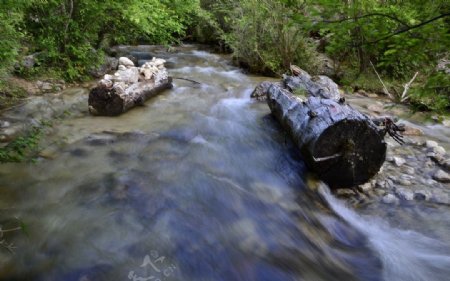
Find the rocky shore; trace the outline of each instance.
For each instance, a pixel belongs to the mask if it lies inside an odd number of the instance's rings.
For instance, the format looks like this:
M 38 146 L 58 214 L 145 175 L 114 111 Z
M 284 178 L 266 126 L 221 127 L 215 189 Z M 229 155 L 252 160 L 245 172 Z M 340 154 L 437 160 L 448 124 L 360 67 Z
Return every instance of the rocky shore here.
M 406 144 L 401 146 L 391 139 L 387 139 L 388 145 L 388 149 L 386 161 L 377 175 L 368 182 L 353 189 L 340 189 L 335 193 L 340 197 L 347 198 L 352 204 L 356 205 L 373 201 L 380 201 L 386 204 L 399 204 L 403 201 L 423 200 L 443 204 L 450 204 L 450 158 L 443 147 L 436 142 L 431 140 L 425 141 L 417 140 L 413 137 L 409 137 Z

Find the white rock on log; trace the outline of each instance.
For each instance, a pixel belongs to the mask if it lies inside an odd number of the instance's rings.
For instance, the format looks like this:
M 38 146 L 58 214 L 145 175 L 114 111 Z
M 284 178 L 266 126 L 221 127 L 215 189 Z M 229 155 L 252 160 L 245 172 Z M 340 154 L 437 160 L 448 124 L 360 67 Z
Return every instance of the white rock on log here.
M 129 84 L 138 82 L 139 78 L 139 71 L 137 67 L 130 67 L 132 68 L 128 68 L 125 70 L 118 70 L 114 75 L 114 81 L 121 82 L 129 83 Z
M 135 66 L 133 62 L 130 59 L 126 57 L 120 57 L 119 60 L 119 65 L 122 65 L 126 67 L 133 67 Z

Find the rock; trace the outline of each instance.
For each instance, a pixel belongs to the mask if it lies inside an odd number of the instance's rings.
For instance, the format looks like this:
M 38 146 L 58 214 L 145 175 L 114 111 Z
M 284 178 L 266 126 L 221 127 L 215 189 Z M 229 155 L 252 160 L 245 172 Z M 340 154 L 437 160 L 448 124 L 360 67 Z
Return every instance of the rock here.
M 421 179 L 419 181 L 423 184 L 429 187 L 434 185 L 437 184 L 437 181 L 436 181 L 432 179 L 419 178 Z
M 11 123 L 7 121 L 0 121 L 0 128 L 7 128 L 11 126 Z
M 404 170 L 405 173 L 409 175 L 414 175 L 415 173 L 415 169 L 411 167 L 405 167 Z
M 450 158 L 446 159 L 443 159 L 440 163 L 439 161 L 439 165 L 440 165 L 447 170 L 450 170 Z
M 94 146 L 98 146 L 105 145 L 113 143 L 117 140 L 117 137 L 115 135 L 102 133 L 100 134 L 94 134 L 90 136 L 87 137 L 86 140 L 87 143 Z
M 341 197 L 346 198 L 354 197 L 356 194 L 354 190 L 347 188 L 341 188 L 336 191 L 337 196 Z
M 104 61 L 101 65 L 96 68 L 91 69 L 89 73 L 96 78 L 99 78 L 103 76 L 109 72 L 111 72 L 117 69 L 118 65 L 119 62 L 117 58 L 113 57 L 105 57 Z
M 126 70 L 127 68 L 123 65 L 119 65 L 118 68 L 118 70 Z
M 399 167 L 405 164 L 406 162 L 406 160 L 400 157 L 396 156 L 394 156 L 393 159 L 393 163 L 398 167 Z
M 128 68 L 128 67 L 132 67 L 136 66 L 134 64 L 129 58 L 125 57 L 120 57 L 118 63 L 120 65 L 122 65 Z
M 450 196 L 446 193 L 440 190 L 438 191 L 433 191 L 432 198 L 433 201 L 437 203 L 444 204 L 449 204 L 450 202 Z
M 450 119 L 444 119 L 442 122 L 445 127 L 450 127 Z
M 437 146 L 432 148 L 434 153 L 436 153 L 438 155 L 444 155 L 446 154 L 446 150 L 441 146 Z
M 36 55 L 38 54 L 33 54 L 24 57 L 21 63 L 21 66 L 27 69 L 30 69 L 34 67 L 36 63 Z
M 41 85 L 40 89 L 42 90 L 40 91 L 49 92 L 53 90 L 53 87 L 51 83 L 47 82 L 43 82 Z
M 420 136 L 424 135 L 423 131 L 421 129 L 409 126 L 405 126 L 405 131 L 401 133 L 404 135 L 413 136 Z
M 388 204 L 396 204 L 400 201 L 399 200 L 395 195 L 391 194 L 385 194 L 387 195 L 383 196 L 382 201 L 383 203 Z
M 431 197 L 431 192 L 430 192 L 426 190 L 418 190 L 414 192 L 414 199 L 417 200 L 424 200 L 428 201 Z
M 114 75 L 114 81 L 119 82 L 123 82 L 129 84 L 130 84 L 138 82 L 139 78 L 139 71 L 137 67 L 131 67 L 124 70 L 118 70 Z
M 376 182 L 376 188 L 382 189 L 386 188 L 386 181 L 384 180 L 378 179 Z
M 405 186 L 409 186 L 412 185 L 411 181 L 408 181 L 410 180 L 400 178 L 400 180 L 399 178 L 396 182 L 401 185 Z
M 19 126 L 12 126 L 14 127 L 9 127 L 2 130 L 0 133 L 1 138 L 0 139 L 1 142 L 8 142 L 12 140 L 18 135 L 21 130 L 21 127 Z
M 433 176 L 433 180 L 434 179 L 437 181 L 446 183 L 450 182 L 450 174 L 444 171 L 439 169 Z
M 428 140 L 425 142 L 425 146 L 428 148 L 433 148 L 438 146 L 438 143 L 436 141 Z
M 268 88 L 272 85 L 272 83 L 267 81 L 264 81 L 256 86 L 254 90 L 249 97 L 257 99 L 259 101 L 265 101 L 267 98 L 266 93 L 268 92 Z
M 108 79 L 103 79 L 98 82 L 98 86 L 102 87 L 111 88 L 113 85 L 113 81 Z
M 384 107 L 383 104 L 377 103 L 373 103 L 375 104 L 369 104 L 371 105 L 367 106 L 367 109 L 373 112 L 378 113 L 382 113 L 384 111 Z
M 363 89 L 359 89 L 357 92 L 357 94 L 359 94 L 363 96 L 367 97 L 367 92 L 364 90 Z
M 370 191 L 370 189 L 371 191 L 374 185 L 373 182 L 368 182 L 364 184 L 358 186 L 358 189 L 362 192 L 366 193 Z
M 396 194 L 400 199 L 410 201 L 414 199 L 414 193 L 411 191 L 405 188 L 396 188 L 395 191 Z
M 426 162 L 425 160 L 424 167 L 426 168 L 430 168 L 434 166 L 433 160 L 432 162 L 429 158 Z

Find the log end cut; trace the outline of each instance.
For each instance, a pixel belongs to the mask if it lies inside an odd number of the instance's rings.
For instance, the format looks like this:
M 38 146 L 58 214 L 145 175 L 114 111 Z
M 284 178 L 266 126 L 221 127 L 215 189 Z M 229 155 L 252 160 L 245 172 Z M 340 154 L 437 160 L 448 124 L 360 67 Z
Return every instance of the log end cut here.
M 120 115 L 124 110 L 124 100 L 120 96 L 120 95 L 116 93 L 116 89 L 111 87 L 101 86 L 93 88 L 90 92 L 88 101 L 90 113 L 94 115 L 109 116 L 113 116 Z
M 344 119 L 333 124 L 323 131 L 315 141 L 306 146 L 302 147 L 302 151 L 309 147 L 307 151 L 303 151 L 302 155 L 309 155 L 308 162 L 319 175 L 321 179 L 334 188 L 339 188 L 355 186 L 366 182 L 378 172 L 385 160 L 386 150 L 386 144 L 375 126 L 367 120 L 358 118 L 356 119 Z

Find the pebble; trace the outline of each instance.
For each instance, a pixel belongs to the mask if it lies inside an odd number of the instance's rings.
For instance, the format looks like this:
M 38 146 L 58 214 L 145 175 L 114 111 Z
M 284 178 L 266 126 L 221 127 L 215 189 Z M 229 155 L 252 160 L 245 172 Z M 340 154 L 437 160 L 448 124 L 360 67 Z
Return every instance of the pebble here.
M 365 192 L 366 193 L 370 191 L 373 187 L 373 186 L 372 182 L 368 182 L 366 183 L 358 186 L 358 187 L 361 192 Z
M 402 157 L 395 156 L 394 158 L 393 156 L 393 161 L 396 166 L 399 167 L 406 163 L 405 159 L 401 158 Z
M 446 119 L 442 121 L 443 125 L 447 127 L 450 127 L 450 119 Z
M 411 181 L 404 179 L 400 179 L 396 181 L 397 183 L 404 186 L 408 186 L 412 185 Z
M 378 103 L 376 104 L 372 104 L 367 107 L 367 109 L 371 111 L 376 113 L 380 113 L 383 112 L 384 109 L 382 104 L 378 104 Z
M 387 181 L 383 180 L 378 179 L 376 182 L 376 187 L 382 189 L 384 189 L 386 186 L 386 182 Z
M 116 136 L 108 134 L 95 134 L 88 136 L 86 140 L 88 144 L 95 146 L 97 146 L 109 144 L 115 142 L 117 138 L 116 137 Z
M 437 154 L 438 155 L 444 155 L 446 154 L 446 150 L 441 146 L 435 146 L 437 147 L 433 147 L 433 152 Z
M 432 197 L 434 202 L 442 204 L 449 204 L 450 202 L 450 196 L 442 191 L 437 191 L 439 192 L 433 192 L 433 196 Z
M 351 189 L 347 188 L 342 188 L 337 190 L 337 195 L 340 197 L 353 197 L 357 194 Z
M 405 130 L 402 134 L 402 135 L 415 136 L 420 136 L 424 135 L 424 133 L 421 129 L 407 126 L 406 125 Z
M 415 173 L 415 169 L 411 167 L 405 167 L 404 170 L 405 173 L 409 175 L 414 175 Z
M 430 199 L 431 195 L 432 194 L 428 191 L 424 190 L 418 190 L 414 192 L 414 199 L 417 200 L 424 200 L 428 201 Z
M 436 141 L 428 140 L 425 142 L 425 146 L 428 148 L 433 148 L 438 146 L 438 143 Z
M 382 201 L 383 203 L 388 204 L 395 204 L 399 202 L 399 200 L 395 195 L 391 194 L 385 194 L 387 195 L 383 196 Z
M 439 169 L 433 176 L 433 179 L 437 180 L 437 181 L 446 183 L 450 182 L 450 174 L 444 171 Z
M 7 121 L 0 121 L 0 128 L 7 128 L 11 126 L 11 123 Z
M 398 197 L 404 200 L 410 201 L 414 199 L 414 193 L 411 191 L 404 188 L 396 188 L 396 190 L 395 191 Z
M 436 184 L 438 182 L 432 179 L 421 178 L 420 180 L 420 184 L 421 183 L 427 186 L 432 186 Z

